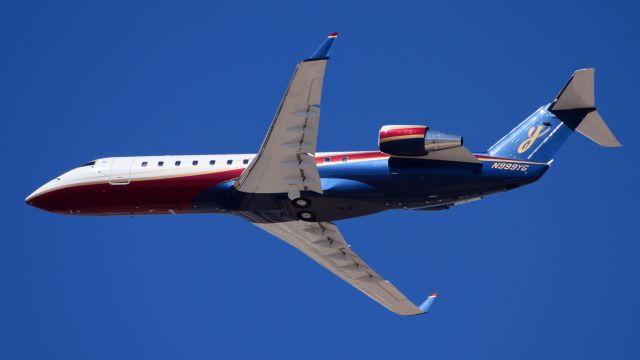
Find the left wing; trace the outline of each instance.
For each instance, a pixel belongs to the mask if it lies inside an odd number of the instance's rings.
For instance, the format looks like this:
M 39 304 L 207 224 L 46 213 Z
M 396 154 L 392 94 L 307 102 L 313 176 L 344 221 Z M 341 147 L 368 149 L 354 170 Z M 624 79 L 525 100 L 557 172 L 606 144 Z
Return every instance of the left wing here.
M 310 58 L 303 61 L 298 64 L 269 130 L 257 156 L 234 184 L 239 191 L 253 193 L 288 193 L 291 200 L 299 196 L 299 192 L 306 190 L 322 193 L 322 189 L 314 155 L 316 151 L 321 95 L 324 74 L 330 49 L 338 33 L 332 33 Z
M 356 254 L 346 242 L 335 224 L 328 222 L 316 222 L 290 221 L 292 222 L 266 223 L 254 223 L 255 225 L 290 244 L 342 279 L 398 315 L 417 315 L 428 311 L 437 294 L 432 294 L 418 307 L 388 281 L 384 279 Z

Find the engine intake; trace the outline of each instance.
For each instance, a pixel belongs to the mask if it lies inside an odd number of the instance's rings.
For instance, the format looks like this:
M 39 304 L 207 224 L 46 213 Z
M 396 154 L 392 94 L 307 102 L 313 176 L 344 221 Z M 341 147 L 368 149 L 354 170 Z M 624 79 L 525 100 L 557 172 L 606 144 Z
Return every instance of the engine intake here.
M 463 139 L 461 136 L 449 134 L 434 130 L 430 130 L 427 126 L 417 125 L 386 125 L 381 128 L 379 132 L 378 144 L 380 151 L 396 156 L 422 156 L 432 152 L 463 146 Z

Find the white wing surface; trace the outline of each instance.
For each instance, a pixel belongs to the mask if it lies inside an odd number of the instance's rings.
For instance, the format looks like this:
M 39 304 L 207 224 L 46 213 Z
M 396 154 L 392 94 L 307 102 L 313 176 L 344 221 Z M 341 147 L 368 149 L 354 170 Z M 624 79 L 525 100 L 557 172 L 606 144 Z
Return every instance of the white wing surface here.
M 335 224 L 327 222 L 314 222 L 293 221 L 277 223 L 254 223 L 255 225 L 290 244 L 342 279 L 398 315 L 415 315 L 427 312 L 437 294 L 433 294 L 421 305 L 417 306 L 412 302 L 393 285 L 383 278 L 352 250 L 343 237 Z
M 330 48 L 337 35 L 333 32 L 310 58 L 298 64 L 258 154 L 254 160 L 243 173 L 235 185 L 239 191 L 253 193 L 289 193 L 290 198 L 298 197 L 300 191 L 313 191 L 322 194 L 322 189 L 314 155 L 316 150 L 319 121 L 322 86 Z

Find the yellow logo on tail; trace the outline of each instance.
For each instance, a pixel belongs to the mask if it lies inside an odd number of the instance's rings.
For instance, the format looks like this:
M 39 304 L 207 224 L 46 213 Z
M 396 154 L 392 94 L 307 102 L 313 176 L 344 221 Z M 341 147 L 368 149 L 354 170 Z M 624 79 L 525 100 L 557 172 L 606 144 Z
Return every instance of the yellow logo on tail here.
M 543 132 L 544 125 L 538 125 L 537 128 L 533 127 L 529 128 L 528 133 L 528 138 L 521 143 L 517 149 L 518 153 L 523 153 L 530 149 L 530 148 L 538 138 L 546 134 L 551 129 L 548 128 Z

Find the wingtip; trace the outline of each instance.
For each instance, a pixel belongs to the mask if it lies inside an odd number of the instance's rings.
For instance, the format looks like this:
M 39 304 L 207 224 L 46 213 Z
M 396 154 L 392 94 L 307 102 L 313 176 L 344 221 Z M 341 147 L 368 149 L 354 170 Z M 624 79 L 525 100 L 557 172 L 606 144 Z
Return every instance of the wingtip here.
M 575 70 L 574 73 L 585 72 L 594 72 L 595 74 L 595 68 L 591 67 L 589 68 L 583 68 Z
M 325 60 L 329 58 L 330 51 L 333 44 L 339 33 L 336 32 L 332 32 L 325 40 L 310 57 L 304 61 L 321 60 Z
M 432 305 L 434 301 L 439 295 L 437 292 L 433 292 L 419 307 L 419 308 L 421 311 L 421 313 L 425 313 L 429 312 L 430 308 Z

